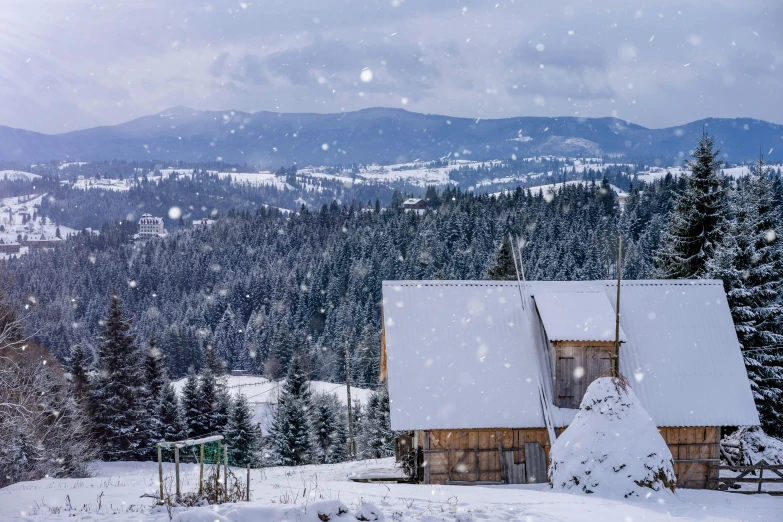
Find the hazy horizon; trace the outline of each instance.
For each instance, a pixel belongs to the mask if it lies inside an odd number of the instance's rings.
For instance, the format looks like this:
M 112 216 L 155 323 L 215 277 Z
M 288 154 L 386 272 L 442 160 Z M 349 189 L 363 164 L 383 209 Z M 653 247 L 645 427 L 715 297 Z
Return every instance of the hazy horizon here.
M 466 119 L 489 120 L 522 118 L 527 117 L 592 119 L 615 118 L 630 124 L 638 125 L 652 130 L 679 127 L 696 121 L 713 118 L 721 118 L 710 116 L 663 126 L 647 126 L 631 120 L 614 116 L 578 116 L 558 114 L 546 115 L 518 115 L 502 116 L 495 118 L 476 118 L 439 113 L 422 112 L 400 107 L 393 107 L 373 106 L 344 112 L 356 112 L 368 110 L 385 110 L 389 109 L 400 110 L 430 116 L 438 116 L 456 119 Z M 238 113 L 255 114 L 265 112 L 283 114 L 317 114 L 322 115 L 339 114 L 339 112 L 311 111 L 267 111 L 263 110 L 253 111 L 243 111 L 231 108 L 225 109 L 197 109 L 183 105 L 175 106 L 153 113 L 143 115 L 115 123 L 78 128 L 59 132 L 45 132 L 17 127 L 17 129 L 41 133 L 47 135 L 53 135 L 92 129 L 96 127 L 119 125 L 147 117 L 165 113 L 170 110 L 183 109 L 200 112 Z M 744 116 L 722 117 L 722 119 L 751 119 L 763 121 L 774 124 L 783 124 L 777 122 Z

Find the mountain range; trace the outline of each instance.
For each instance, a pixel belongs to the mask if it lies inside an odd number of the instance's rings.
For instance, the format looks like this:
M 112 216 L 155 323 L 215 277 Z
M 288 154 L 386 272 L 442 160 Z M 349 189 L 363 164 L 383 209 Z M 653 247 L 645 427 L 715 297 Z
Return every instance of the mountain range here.
M 783 155 L 783 125 L 747 118 L 710 118 L 664 129 L 651 129 L 616 118 L 520 117 L 497 119 L 473 119 L 416 113 L 400 109 L 378 108 L 332 114 L 220 111 L 205 111 L 177 107 L 116 125 L 98 127 L 52 135 L 0 126 L 0 161 L 37 162 L 52 160 L 88 161 L 113 159 L 144 160 L 222 161 L 263 166 L 368 163 L 400 163 L 416 160 L 433 160 L 445 157 L 479 160 L 548 155 L 580 157 L 601 155 L 671 164 L 686 156 L 704 130 L 714 134 L 728 162 L 741 162 L 756 159 L 761 149 L 770 161 L 779 161 Z

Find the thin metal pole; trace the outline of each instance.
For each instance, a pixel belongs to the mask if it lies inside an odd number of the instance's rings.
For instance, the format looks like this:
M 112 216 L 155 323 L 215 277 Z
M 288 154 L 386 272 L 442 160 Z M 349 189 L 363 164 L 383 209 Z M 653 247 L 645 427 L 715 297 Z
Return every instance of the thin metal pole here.
M 250 502 L 250 464 L 248 461 L 247 466 L 247 470 L 246 489 L 246 500 Z
M 619 336 L 620 326 L 620 305 L 621 285 L 622 263 L 622 236 L 619 236 L 618 256 L 617 267 L 617 279 L 616 302 L 616 314 L 615 337 L 615 350 L 614 371 L 616 376 L 620 376 L 619 368 L 620 346 L 620 340 Z
M 164 484 L 163 479 L 162 456 L 162 452 L 160 444 L 157 444 L 157 452 L 159 468 L 160 497 L 160 503 L 163 504 L 164 502 Z
M 200 444 L 200 464 L 199 487 L 199 497 L 201 497 L 203 493 L 203 481 L 204 459 L 204 444 Z
M 179 447 L 175 445 L 174 449 L 175 453 L 175 466 L 176 488 L 176 497 L 179 502 L 180 495 L 180 479 L 179 456 Z
M 525 308 L 525 302 L 523 294 L 522 285 L 520 278 L 520 271 L 518 265 L 517 267 L 516 251 L 511 233 L 509 235 L 510 247 L 512 251 L 512 257 L 514 262 L 515 268 L 516 277 L 518 285 L 517 285 L 520 295 L 523 311 Z M 521 265 L 521 258 L 520 263 Z M 520 254 L 521 257 L 521 251 Z
M 349 458 L 351 459 L 355 458 L 355 443 L 353 425 L 353 417 L 351 393 L 351 382 L 350 377 L 351 373 L 350 362 L 350 352 L 348 343 L 346 341 L 345 350 L 345 360 L 346 376 L 347 398 L 348 418 L 349 438 L 350 443 L 349 454 Z

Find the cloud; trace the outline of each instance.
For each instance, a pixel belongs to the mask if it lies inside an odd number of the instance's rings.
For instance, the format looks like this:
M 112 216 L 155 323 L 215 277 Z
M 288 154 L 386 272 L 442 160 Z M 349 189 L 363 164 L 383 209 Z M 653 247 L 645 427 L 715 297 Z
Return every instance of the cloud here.
M 122 121 L 179 105 L 210 109 L 334 112 L 384 105 L 426 112 L 485 118 L 524 115 L 618 116 L 648 126 L 669 126 L 708 116 L 747 116 L 783 122 L 783 99 L 775 94 L 783 88 L 783 42 L 777 37 L 783 6 L 778 0 L 659 1 L 645 5 L 618 0 L 556 0 L 544 3 L 472 0 L 393 1 L 389 0 L 250 0 L 138 0 L 134 2 L 97 4 L 84 0 L 8 0 L 0 3 L 0 97 L 0 124 L 51 132 Z M 363 69 L 372 71 L 371 82 L 359 79 Z

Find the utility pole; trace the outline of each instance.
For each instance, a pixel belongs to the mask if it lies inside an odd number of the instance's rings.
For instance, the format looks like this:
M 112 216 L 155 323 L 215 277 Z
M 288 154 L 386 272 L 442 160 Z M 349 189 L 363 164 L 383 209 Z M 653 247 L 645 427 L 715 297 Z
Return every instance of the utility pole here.
M 345 343 L 345 360 L 346 376 L 347 398 L 348 417 L 349 439 L 349 456 L 351 459 L 355 459 L 356 447 L 353 426 L 353 415 L 351 395 L 351 379 L 350 356 L 350 352 L 348 342 Z
M 619 377 L 620 337 L 619 338 L 620 324 L 620 302 L 621 284 L 622 262 L 622 236 L 619 236 L 618 256 L 617 265 L 617 279 L 616 302 L 616 314 L 615 337 L 614 375 Z

